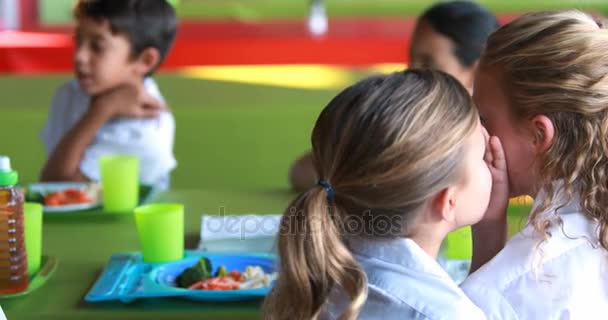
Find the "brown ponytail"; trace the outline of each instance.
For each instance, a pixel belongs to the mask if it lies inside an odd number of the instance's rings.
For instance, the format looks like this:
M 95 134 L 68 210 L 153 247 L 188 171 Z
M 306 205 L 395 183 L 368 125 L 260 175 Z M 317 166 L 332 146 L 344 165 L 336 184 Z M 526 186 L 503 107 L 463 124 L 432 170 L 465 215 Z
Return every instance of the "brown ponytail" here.
M 466 90 L 453 78 L 445 74 L 428 70 L 410 70 L 406 72 L 368 78 L 346 89 L 333 99 L 320 115 L 312 134 L 313 154 L 316 172 L 327 181 L 301 195 L 287 208 L 282 219 L 278 245 L 280 260 L 279 278 L 272 292 L 265 302 L 264 313 L 266 319 L 316 319 L 324 313 L 324 307 L 335 288 L 351 299 L 339 319 L 356 319 L 367 297 L 367 277 L 345 243 L 352 237 L 402 237 L 407 233 L 409 224 L 432 195 L 462 179 L 463 143 L 478 125 L 478 115 Z
M 348 310 L 341 318 L 346 319 L 356 319 L 357 314 L 367 295 L 366 276 L 342 241 L 343 230 L 336 219 L 339 215 L 329 210 L 326 191 L 318 186 L 298 197 L 289 207 L 282 218 L 278 249 L 281 260 L 279 279 L 276 286 L 267 302 L 267 319 L 316 319 L 335 284 L 339 284 L 353 302 Z

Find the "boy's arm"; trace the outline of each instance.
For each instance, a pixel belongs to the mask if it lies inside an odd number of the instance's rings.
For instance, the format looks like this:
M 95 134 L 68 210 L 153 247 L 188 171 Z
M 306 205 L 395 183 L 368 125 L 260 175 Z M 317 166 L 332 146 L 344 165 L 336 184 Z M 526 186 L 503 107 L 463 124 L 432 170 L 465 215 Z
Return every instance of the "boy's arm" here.
M 105 123 L 116 117 L 156 117 L 164 107 L 159 101 L 150 96 L 138 87 L 128 86 L 123 86 L 100 96 L 93 98 L 87 111 L 79 121 L 64 135 L 51 154 L 41 174 L 41 181 L 85 181 L 89 179 L 80 171 L 80 163 L 87 148 L 93 141 L 98 130 L 102 128 Z
M 109 108 L 104 108 L 93 102 L 89 109 L 79 121 L 64 135 L 51 154 L 42 172 L 41 181 L 86 181 L 90 180 L 80 171 L 80 162 L 87 147 L 93 140 L 97 132 L 111 117 Z

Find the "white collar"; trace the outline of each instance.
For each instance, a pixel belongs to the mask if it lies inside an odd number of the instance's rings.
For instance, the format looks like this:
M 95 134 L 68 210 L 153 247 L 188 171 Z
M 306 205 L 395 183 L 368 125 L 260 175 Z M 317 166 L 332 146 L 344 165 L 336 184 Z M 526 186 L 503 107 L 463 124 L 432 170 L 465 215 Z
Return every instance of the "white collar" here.
M 559 181 L 554 183 L 554 196 L 550 206 L 538 215 L 537 219 L 543 219 L 550 222 L 551 225 L 548 230 L 551 234 L 554 242 L 564 243 L 573 244 L 570 240 L 576 238 L 586 238 L 594 245 L 598 243 L 599 225 L 594 221 L 585 215 L 581 206 L 579 194 L 566 194 L 562 183 Z M 536 209 L 546 197 L 545 191 L 540 191 L 537 196 L 531 210 Z M 522 235 L 528 237 L 538 237 L 534 229 L 529 225 L 522 231 Z
M 580 198 L 578 194 L 568 194 L 564 189 L 562 181 L 557 181 L 553 183 L 554 192 L 553 190 L 554 195 L 550 207 L 544 210 L 544 214 L 550 215 L 545 218 L 549 218 L 557 213 L 559 215 L 563 215 L 571 213 L 576 213 L 582 211 L 580 204 Z M 545 189 L 538 192 L 531 210 L 535 210 L 547 196 Z

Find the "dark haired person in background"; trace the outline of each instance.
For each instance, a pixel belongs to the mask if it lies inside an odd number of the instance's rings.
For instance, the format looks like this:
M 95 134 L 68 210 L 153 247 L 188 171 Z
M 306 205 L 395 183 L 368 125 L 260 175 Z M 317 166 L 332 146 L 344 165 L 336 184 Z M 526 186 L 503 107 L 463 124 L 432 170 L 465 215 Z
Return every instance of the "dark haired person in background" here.
M 463 84 L 471 94 L 472 92 L 475 69 L 488 37 L 493 32 L 499 27 L 499 23 L 495 15 L 488 10 L 476 3 L 467 1 L 452 1 L 439 3 L 426 10 L 418 19 L 411 42 L 409 66 L 413 68 L 428 68 L 440 70 L 453 76 Z M 289 174 L 290 184 L 295 191 L 302 192 L 315 185 L 318 178 L 313 165 L 312 154 L 308 152 L 297 160 L 290 169 Z
M 130 154 L 138 157 L 140 161 L 140 183 L 163 189 L 169 188 L 170 173 L 176 166 L 173 150 L 175 122 L 152 75 L 168 55 L 175 38 L 178 21 L 173 7 L 165 0 L 79 0 L 74 10 L 75 24 L 74 79 L 61 86 L 53 98 L 48 119 L 42 133 L 42 139 L 46 147 L 48 158 L 41 176 L 42 181 L 100 181 L 98 160 L 101 156 L 116 154 Z
M 474 73 L 488 36 L 499 27 L 498 19 L 488 10 L 473 2 L 465 1 L 455 1 L 436 4 L 425 12 L 419 18 L 412 39 L 410 50 L 410 68 L 430 68 L 443 71 L 455 77 L 472 93 Z

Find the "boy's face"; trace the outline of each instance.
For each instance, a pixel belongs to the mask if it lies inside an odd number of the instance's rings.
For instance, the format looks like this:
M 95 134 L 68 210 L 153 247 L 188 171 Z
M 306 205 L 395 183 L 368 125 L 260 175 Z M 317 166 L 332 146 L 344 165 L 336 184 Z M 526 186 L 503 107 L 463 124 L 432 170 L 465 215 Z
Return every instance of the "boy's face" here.
M 83 91 L 92 96 L 98 95 L 126 83 L 134 83 L 141 80 L 142 75 L 137 71 L 135 59 L 131 59 L 131 46 L 126 36 L 112 33 L 108 20 L 96 20 L 86 17 L 78 18 L 75 33 L 75 44 L 74 65 L 75 75 Z

